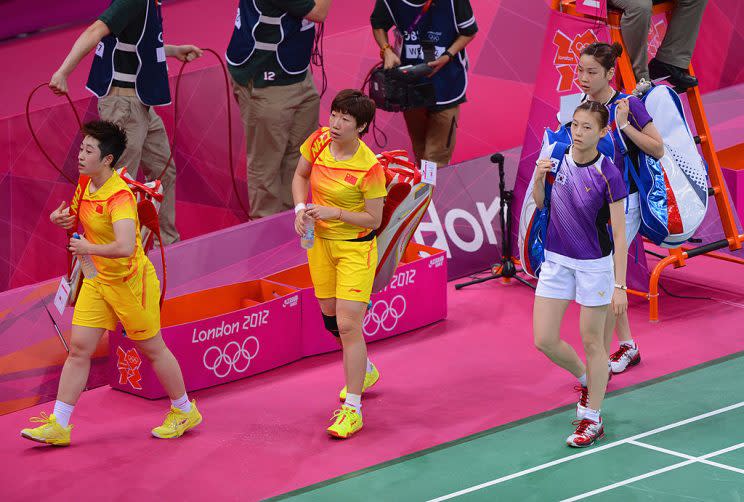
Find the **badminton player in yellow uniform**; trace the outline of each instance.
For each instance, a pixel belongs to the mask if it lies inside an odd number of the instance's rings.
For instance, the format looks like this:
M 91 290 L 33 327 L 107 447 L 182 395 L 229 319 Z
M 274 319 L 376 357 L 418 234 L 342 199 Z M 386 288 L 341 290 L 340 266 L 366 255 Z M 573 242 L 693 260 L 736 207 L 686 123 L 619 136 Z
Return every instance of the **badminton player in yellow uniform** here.
M 79 172 L 91 178 L 82 194 L 79 209 L 79 218 L 85 233 L 82 238 L 70 238 L 69 249 L 74 255 L 91 257 L 96 270 L 95 277 L 85 277 L 74 311 L 69 354 L 63 367 L 53 414 L 32 418 L 32 422 L 41 423 L 39 427 L 22 430 L 21 435 L 34 441 L 60 446 L 69 446 L 72 426 L 69 421 L 75 405 L 87 382 L 91 357 L 105 331 L 115 329 L 117 322 L 121 322 L 128 337 L 136 343 L 138 351 L 150 361 L 161 383 L 171 399 L 171 407 L 163 424 L 151 431 L 158 438 L 174 438 L 200 423 L 202 418 L 194 402 L 188 400 L 179 363 L 164 343 L 160 331 L 160 312 L 159 307 L 160 285 L 153 266 L 143 251 L 140 236 L 140 227 L 134 195 L 112 167 L 126 148 L 125 132 L 111 122 L 96 121 L 85 124 L 82 131 L 84 135 L 79 154 Z M 73 228 L 76 220 L 64 202 L 50 216 L 52 222 L 68 230 Z
M 341 392 L 342 406 L 333 416 L 334 423 L 327 430 L 331 436 L 347 438 L 362 428 L 361 393 L 377 381 L 380 374 L 368 359 L 362 324 L 370 298 L 377 262 L 377 245 L 374 231 L 381 224 L 386 186 L 385 174 L 375 155 L 359 138 L 367 132 L 375 113 L 375 104 L 358 90 L 342 90 L 332 102 L 329 126 L 319 129 L 301 146 L 301 156 L 293 180 L 292 188 L 296 214 L 295 229 L 300 236 L 304 234 L 306 217 L 315 219 L 315 243 L 308 253 L 309 265 L 316 296 L 320 304 L 326 329 L 339 338 L 342 346 L 346 385 Z M 306 208 L 307 189 L 311 191 L 312 207 Z

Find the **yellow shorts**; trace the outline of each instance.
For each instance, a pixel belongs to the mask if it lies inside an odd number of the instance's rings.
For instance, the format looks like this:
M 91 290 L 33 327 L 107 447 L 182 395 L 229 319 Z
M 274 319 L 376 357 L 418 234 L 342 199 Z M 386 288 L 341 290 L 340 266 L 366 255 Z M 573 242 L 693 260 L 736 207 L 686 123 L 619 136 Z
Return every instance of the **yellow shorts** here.
M 127 337 L 134 340 L 146 340 L 156 335 L 160 329 L 160 283 L 151 261 L 146 260 L 146 264 L 129 280 L 113 284 L 85 278 L 75 306 L 72 324 L 87 327 L 114 330 L 118 320 L 122 323 Z
M 369 241 L 356 242 L 337 240 L 329 240 L 316 237 L 314 245 L 308 252 L 308 259 L 311 276 L 317 298 L 335 298 L 366 303 L 369 302 L 377 264 L 377 245 L 376 238 Z

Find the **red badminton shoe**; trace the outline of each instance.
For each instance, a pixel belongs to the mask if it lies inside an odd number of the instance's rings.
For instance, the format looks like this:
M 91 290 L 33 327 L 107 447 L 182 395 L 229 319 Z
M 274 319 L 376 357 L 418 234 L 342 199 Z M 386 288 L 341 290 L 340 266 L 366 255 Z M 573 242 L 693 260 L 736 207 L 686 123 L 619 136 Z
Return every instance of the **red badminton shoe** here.
M 625 344 L 621 344 L 618 349 L 610 356 L 609 361 L 612 373 L 617 374 L 621 373 L 634 366 L 640 363 L 641 359 L 640 353 L 637 345 L 632 346 Z
M 571 447 L 581 448 L 590 446 L 600 439 L 604 437 L 604 430 L 601 417 L 598 423 L 588 419 L 577 420 L 572 423 L 577 426 L 576 429 L 566 440 L 567 445 Z

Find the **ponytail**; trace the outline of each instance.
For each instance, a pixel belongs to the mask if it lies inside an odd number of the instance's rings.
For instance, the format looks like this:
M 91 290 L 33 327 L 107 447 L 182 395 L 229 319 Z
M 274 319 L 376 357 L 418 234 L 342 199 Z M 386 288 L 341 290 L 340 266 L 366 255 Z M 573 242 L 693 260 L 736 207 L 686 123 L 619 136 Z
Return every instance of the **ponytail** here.
M 599 42 L 595 42 L 584 48 L 581 52 L 581 56 L 587 55 L 595 58 L 603 68 L 607 71 L 614 68 L 618 57 L 622 56 L 623 50 L 622 45 L 617 42 L 610 44 Z

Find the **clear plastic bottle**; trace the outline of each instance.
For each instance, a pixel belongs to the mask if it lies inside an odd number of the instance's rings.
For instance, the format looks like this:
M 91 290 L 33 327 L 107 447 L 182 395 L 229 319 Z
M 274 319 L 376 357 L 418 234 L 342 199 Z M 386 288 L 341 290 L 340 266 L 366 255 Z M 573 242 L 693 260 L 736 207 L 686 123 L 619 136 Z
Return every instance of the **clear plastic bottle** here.
M 88 279 L 92 279 L 97 276 L 97 270 L 91 256 L 87 255 L 80 255 L 77 257 L 80 262 L 82 270 L 84 277 Z M 72 238 L 80 239 L 80 235 L 78 233 L 74 233 Z
M 315 219 L 306 215 L 304 217 L 305 230 L 305 234 L 301 238 L 301 247 L 305 249 L 309 249 L 313 247 L 314 244 L 315 234 L 314 228 L 315 224 Z M 307 209 L 310 209 L 314 206 L 311 204 L 307 204 Z

